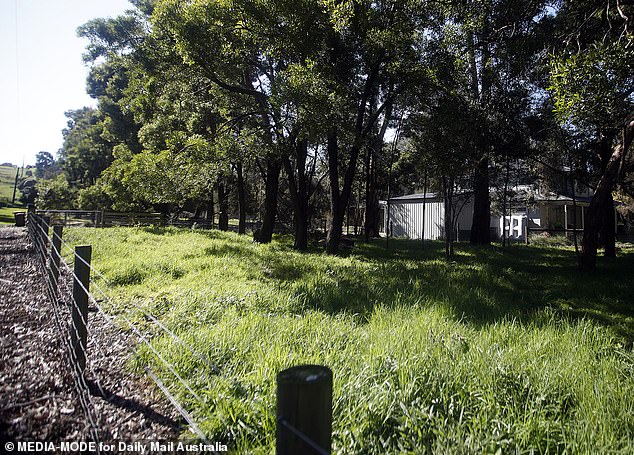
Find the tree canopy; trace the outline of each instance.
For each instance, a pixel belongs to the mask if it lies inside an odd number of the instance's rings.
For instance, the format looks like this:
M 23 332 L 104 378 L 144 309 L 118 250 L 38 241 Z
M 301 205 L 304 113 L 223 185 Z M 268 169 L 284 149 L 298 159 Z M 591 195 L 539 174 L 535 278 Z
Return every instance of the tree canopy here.
M 338 252 L 346 216 L 362 207 L 366 238 L 379 232 L 379 199 L 387 196 L 391 178 L 412 183 L 397 188 L 417 190 L 425 175 L 434 189 L 445 193 L 455 185 L 472 190 L 475 198 L 471 243 L 490 243 L 491 188 L 508 182 L 509 169 L 532 168 L 538 162 L 576 163 L 597 186 L 596 206 L 589 211 L 600 221 L 584 240 L 584 253 L 597 255 L 592 243 L 598 235 L 614 190 L 627 189 L 627 155 L 631 141 L 634 46 L 630 24 L 632 5 L 589 1 L 539 0 L 526 1 L 340 0 L 217 1 L 137 0 L 126 14 L 115 18 L 91 20 L 77 30 L 88 42 L 84 58 L 91 68 L 87 92 L 98 100 L 98 108 L 69 111 L 64 145 L 58 157 L 66 179 L 82 203 L 121 209 L 154 209 L 177 214 L 185 210 L 220 214 L 222 227 L 226 228 L 229 212 L 238 210 L 242 233 L 248 211 L 259 220 L 255 240 L 266 243 L 281 225 L 294 232 L 296 248 L 307 249 L 309 232 L 325 225 L 327 252 Z M 556 133 L 561 138 L 580 138 L 572 148 L 566 141 L 545 139 Z M 404 149 L 396 158 L 388 151 Z M 590 158 L 603 149 L 601 159 Z

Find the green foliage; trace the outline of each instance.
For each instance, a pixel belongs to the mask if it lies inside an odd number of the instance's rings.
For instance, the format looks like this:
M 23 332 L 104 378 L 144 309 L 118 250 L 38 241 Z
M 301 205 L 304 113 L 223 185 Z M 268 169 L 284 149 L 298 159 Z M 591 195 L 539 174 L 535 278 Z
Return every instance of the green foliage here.
M 188 137 L 183 134 L 174 134 L 167 142 L 169 149 L 158 152 L 147 151 L 134 155 L 119 148 L 118 157 L 102 176 L 94 192 L 84 193 L 86 197 L 94 196 L 103 201 L 110 200 L 114 209 L 125 210 L 134 207 L 157 207 L 172 211 L 181 211 L 187 201 L 205 200 L 212 189 L 214 178 L 218 171 L 217 163 L 213 158 L 214 148 L 201 137 Z
M 572 250 L 518 246 L 507 249 L 458 249 L 454 262 L 439 261 L 442 245 L 431 242 L 423 252 L 417 242 L 394 241 L 389 252 L 379 243 L 358 246 L 349 257 L 334 257 L 315 251 L 303 254 L 293 251 L 287 237 L 259 246 L 236 234 L 163 228 L 120 228 L 112 229 L 68 229 L 64 235 L 71 244 L 93 244 L 93 264 L 113 283 L 107 290 L 114 304 L 103 303 L 110 312 L 124 313 L 148 333 L 156 330 L 136 307 L 149 311 L 203 355 L 207 363 L 158 332 L 151 342 L 200 395 L 202 403 L 192 397 L 146 348 L 138 361 L 150 362 L 212 439 L 228 443 L 233 453 L 265 454 L 273 451 L 275 428 L 275 375 L 283 368 L 302 363 L 326 364 L 335 371 L 333 453 L 629 453 L 634 448 L 631 393 L 634 389 L 634 329 L 628 278 L 634 264 L 631 252 L 610 263 L 597 275 L 578 276 Z
M 541 234 L 532 236 L 530 239 L 531 244 L 542 247 L 572 247 L 574 239 L 571 239 L 566 236 L 562 235 L 552 235 L 548 233 L 543 233 Z
M 60 161 L 67 178 L 74 186 L 79 188 L 92 185 L 112 160 L 112 146 L 103 138 L 104 132 L 102 120 L 103 112 L 90 108 L 83 108 L 75 111 L 69 111 L 64 114 L 68 117 L 68 127 L 63 131 L 64 139 L 63 147 L 60 151 Z
M 76 190 L 70 185 L 65 175 L 61 174 L 52 179 L 45 179 L 38 181 L 37 187 L 38 191 L 38 196 L 35 204 L 40 209 L 71 209 L 75 208 L 76 195 Z
M 101 210 L 110 209 L 114 203 L 109 195 L 106 188 L 105 188 L 102 180 L 98 180 L 95 185 L 81 189 L 77 193 L 77 205 L 79 209 L 88 210 Z
M 42 151 L 37 153 L 36 158 L 36 178 L 51 178 L 50 172 L 54 166 L 55 162 L 53 155 L 48 152 Z
M 631 94 L 634 70 L 634 49 L 623 40 L 615 43 L 596 43 L 583 53 L 560 56 L 551 60 L 551 85 L 549 89 L 553 94 L 555 101 L 555 110 L 561 122 L 570 121 L 583 124 L 591 124 L 603 128 L 609 128 L 619 124 L 632 108 Z

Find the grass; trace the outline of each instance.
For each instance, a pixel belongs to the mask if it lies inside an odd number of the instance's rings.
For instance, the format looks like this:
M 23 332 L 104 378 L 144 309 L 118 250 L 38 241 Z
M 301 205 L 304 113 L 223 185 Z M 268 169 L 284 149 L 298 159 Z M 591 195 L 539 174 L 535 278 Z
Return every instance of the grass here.
M 213 440 L 225 442 L 233 453 L 266 454 L 273 452 L 275 428 L 275 376 L 282 369 L 302 363 L 324 364 L 334 369 L 334 410 L 333 453 L 352 454 L 417 453 L 634 453 L 634 314 L 631 282 L 634 254 L 628 251 L 615 261 L 600 259 L 597 274 L 581 274 L 575 270 L 574 252 L 567 248 L 521 247 L 472 249 L 459 245 L 454 262 L 441 260 L 441 245 L 431 244 L 424 252 L 416 242 L 394 241 L 389 252 L 383 244 L 359 245 L 348 257 L 329 257 L 316 250 L 303 254 L 293 251 L 288 238 L 279 238 L 270 245 L 257 245 L 238 234 L 165 228 L 114 228 L 110 229 L 66 229 L 65 238 L 71 244 L 93 244 L 93 263 L 112 283 L 107 290 L 115 305 L 109 310 L 126 314 L 146 330 L 152 329 L 138 308 L 151 312 L 203 355 L 206 361 L 185 352 L 179 344 L 157 334 L 152 344 L 193 387 L 200 400 L 190 395 L 166 369 L 159 372 Z M 153 355 L 147 349 L 140 356 L 160 369 Z
M 6 203 L 10 203 L 12 200 L 15 181 L 15 177 L 17 169 L 16 167 L 4 166 L 0 166 L 0 202 Z M 16 194 L 16 201 L 21 196 L 21 192 L 18 190 Z
M 26 212 L 27 209 L 21 208 L 0 207 L 0 225 L 5 224 L 15 225 L 14 212 L 20 212 L 18 211 Z

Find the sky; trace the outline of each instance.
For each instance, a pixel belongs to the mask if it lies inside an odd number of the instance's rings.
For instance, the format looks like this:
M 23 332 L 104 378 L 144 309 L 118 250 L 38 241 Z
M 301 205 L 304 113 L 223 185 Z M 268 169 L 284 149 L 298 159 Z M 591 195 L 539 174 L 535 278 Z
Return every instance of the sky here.
M 86 94 L 85 87 L 88 68 L 81 59 L 87 40 L 77 37 L 76 28 L 93 18 L 118 16 L 132 7 L 127 0 L 0 0 L 0 163 L 35 164 L 35 155 L 40 151 L 48 151 L 55 156 L 63 144 L 62 129 L 66 127 L 65 111 L 96 105 L 95 101 Z

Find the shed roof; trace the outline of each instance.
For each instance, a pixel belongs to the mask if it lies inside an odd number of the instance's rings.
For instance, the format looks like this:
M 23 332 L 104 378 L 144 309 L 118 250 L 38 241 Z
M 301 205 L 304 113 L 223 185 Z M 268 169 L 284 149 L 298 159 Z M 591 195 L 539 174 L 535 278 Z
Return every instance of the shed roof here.
M 390 198 L 390 203 L 409 203 L 436 202 L 443 199 L 439 193 L 431 192 L 426 193 L 417 193 Z M 522 190 L 521 192 L 524 193 L 526 198 L 530 198 L 535 202 L 548 202 L 573 203 L 573 198 L 566 195 L 550 193 L 551 194 L 545 194 L 538 192 L 531 192 Z M 575 200 L 578 203 L 589 203 L 592 197 L 576 196 Z M 455 195 L 456 197 L 460 196 L 471 195 L 473 192 L 464 192 Z M 387 201 L 379 201 L 382 205 L 386 205 Z

